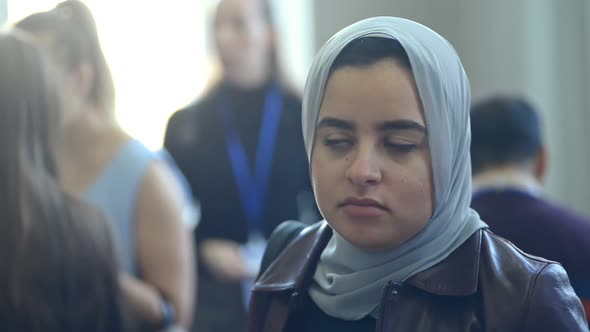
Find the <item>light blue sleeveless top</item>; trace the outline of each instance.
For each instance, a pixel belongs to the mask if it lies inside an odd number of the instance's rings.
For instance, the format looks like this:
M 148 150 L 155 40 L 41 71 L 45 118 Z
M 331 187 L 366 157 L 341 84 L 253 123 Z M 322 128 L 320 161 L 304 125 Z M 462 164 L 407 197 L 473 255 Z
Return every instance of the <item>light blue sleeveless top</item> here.
M 135 209 L 140 187 L 149 166 L 158 157 L 137 140 L 130 140 L 121 147 L 110 163 L 103 171 L 96 181 L 83 196 L 90 203 L 99 208 L 112 223 L 118 246 L 123 271 L 137 276 L 138 272 L 135 251 Z

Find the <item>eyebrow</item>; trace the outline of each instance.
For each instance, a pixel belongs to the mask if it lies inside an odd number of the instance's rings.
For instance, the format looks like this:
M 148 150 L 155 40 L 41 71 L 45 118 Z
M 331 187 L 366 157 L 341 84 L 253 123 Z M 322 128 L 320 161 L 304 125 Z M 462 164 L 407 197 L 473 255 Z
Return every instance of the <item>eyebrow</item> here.
M 393 120 L 380 123 L 375 126 L 376 130 L 381 132 L 385 131 L 389 131 L 412 130 L 420 132 L 426 134 L 427 132 L 426 128 L 422 125 L 414 121 L 410 120 Z M 349 131 L 353 131 L 356 129 L 356 125 L 353 122 L 336 118 L 330 117 L 326 117 L 321 119 L 317 126 L 317 129 L 326 128 L 335 128 Z
M 391 121 L 387 121 L 383 123 L 378 124 L 376 127 L 378 131 L 388 131 L 409 130 L 414 130 L 426 134 L 427 132 L 426 128 L 422 125 L 414 121 L 410 120 L 393 120 Z
M 356 127 L 353 122 L 340 119 L 331 117 L 326 117 L 322 119 L 321 120 L 317 125 L 317 129 L 328 128 L 335 128 L 344 130 L 353 131 Z

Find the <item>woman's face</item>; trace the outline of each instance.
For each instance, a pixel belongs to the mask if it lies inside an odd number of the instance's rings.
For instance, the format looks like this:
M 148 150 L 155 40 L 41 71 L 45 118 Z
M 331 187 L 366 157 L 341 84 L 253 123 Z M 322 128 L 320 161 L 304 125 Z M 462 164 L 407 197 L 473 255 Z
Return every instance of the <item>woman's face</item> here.
M 223 66 L 225 78 L 237 84 L 250 81 L 254 76 L 265 74 L 270 63 L 270 53 L 272 42 L 272 30 L 264 14 L 264 3 L 260 0 L 222 0 L 217 9 L 214 26 L 216 46 Z
M 333 229 L 356 247 L 369 251 L 377 251 L 396 248 L 414 236 L 426 225 L 433 213 L 433 189 L 432 168 L 424 116 L 413 77 L 410 72 L 391 59 L 386 59 L 367 67 L 344 67 L 335 71 L 328 81 L 317 124 L 311 163 L 313 185 L 320 210 Z

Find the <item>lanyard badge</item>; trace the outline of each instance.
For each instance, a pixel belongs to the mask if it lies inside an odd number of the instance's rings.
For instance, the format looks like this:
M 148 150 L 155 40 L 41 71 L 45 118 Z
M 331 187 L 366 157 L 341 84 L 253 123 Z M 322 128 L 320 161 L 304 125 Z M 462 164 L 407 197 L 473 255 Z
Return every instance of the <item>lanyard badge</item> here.
M 248 159 L 243 145 L 237 132 L 231 110 L 230 102 L 222 93 L 218 101 L 218 106 L 225 132 L 227 151 L 247 222 L 249 233 L 262 233 L 262 220 L 269 183 L 274 151 L 282 109 L 282 96 L 277 85 L 273 84 L 268 90 L 266 94 L 254 166 L 254 171 L 250 170 Z

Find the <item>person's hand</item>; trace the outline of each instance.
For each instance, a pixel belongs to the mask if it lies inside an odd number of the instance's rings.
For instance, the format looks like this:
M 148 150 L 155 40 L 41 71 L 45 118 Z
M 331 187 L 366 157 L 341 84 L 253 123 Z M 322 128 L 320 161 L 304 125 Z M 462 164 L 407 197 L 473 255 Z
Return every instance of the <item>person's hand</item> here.
M 248 272 L 246 265 L 240 253 L 240 247 L 238 243 L 231 241 L 216 239 L 209 239 L 202 242 L 199 249 L 201 258 L 203 262 L 208 268 L 217 278 L 228 281 L 239 282 L 252 277 Z
M 163 319 L 161 308 L 161 299 L 157 290 L 152 286 L 124 272 L 119 272 L 119 284 L 122 294 L 129 309 L 132 320 L 136 321 L 141 327 L 149 330 L 161 326 Z

